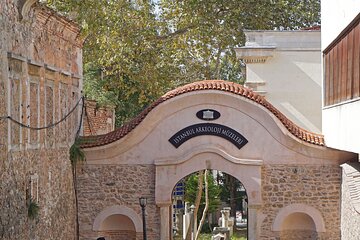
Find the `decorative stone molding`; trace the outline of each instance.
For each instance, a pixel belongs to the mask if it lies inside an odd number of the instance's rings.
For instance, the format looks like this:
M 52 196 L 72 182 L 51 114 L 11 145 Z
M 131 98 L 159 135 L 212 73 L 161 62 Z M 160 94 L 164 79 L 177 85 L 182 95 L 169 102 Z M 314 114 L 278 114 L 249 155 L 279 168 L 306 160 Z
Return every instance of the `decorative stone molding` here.
M 196 147 L 192 149 L 189 153 L 185 155 L 180 158 L 172 159 L 168 158 L 164 159 L 160 159 L 154 160 L 155 165 L 168 165 L 181 164 L 189 160 L 193 157 L 199 154 L 204 153 L 214 153 L 235 164 L 246 165 L 262 165 L 263 161 L 258 159 L 244 159 L 238 158 L 217 147 L 206 147 L 200 146 L 202 147 Z
M 100 212 L 95 219 L 93 225 L 93 230 L 96 231 L 101 231 L 101 225 L 104 220 L 108 217 L 112 215 L 120 214 L 129 217 L 134 224 L 136 232 L 143 232 L 142 227 L 142 221 L 139 215 L 132 209 L 128 207 L 124 206 L 115 205 L 110 207 L 109 207 Z
M 313 207 L 303 204 L 291 204 L 281 209 L 277 215 L 272 226 L 272 230 L 280 232 L 282 230 L 281 227 L 285 219 L 290 215 L 294 213 L 302 213 L 306 214 L 311 217 L 315 224 L 316 230 L 318 232 L 326 232 L 325 225 L 322 215 L 319 210 Z
M 277 47 L 267 46 L 258 46 L 254 47 L 244 46 L 246 47 L 241 47 L 236 49 L 236 53 L 238 58 L 243 60 L 246 64 L 265 63 L 267 59 L 273 57 L 273 53 L 276 48 Z
M 246 164 L 239 164 L 225 158 L 215 150 L 207 150 L 207 152 L 202 152 L 198 150 L 198 152 L 193 153 L 188 156 L 185 161 L 168 162 L 164 164 L 163 160 L 161 165 L 156 165 L 155 196 L 155 201 L 158 206 L 162 203 L 171 202 L 171 195 L 173 188 L 180 179 L 194 172 L 205 169 L 215 169 L 229 174 L 238 179 L 242 183 L 249 195 L 248 196 L 249 205 L 262 205 L 261 190 L 261 165 L 259 164 L 262 160 L 258 160 L 254 165 Z

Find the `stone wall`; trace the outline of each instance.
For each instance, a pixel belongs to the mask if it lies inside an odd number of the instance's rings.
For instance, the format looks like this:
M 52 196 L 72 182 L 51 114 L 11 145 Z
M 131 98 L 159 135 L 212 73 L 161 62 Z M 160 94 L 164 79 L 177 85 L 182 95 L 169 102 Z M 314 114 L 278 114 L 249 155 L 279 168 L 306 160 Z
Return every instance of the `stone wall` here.
M 136 240 L 136 232 L 132 231 L 103 231 L 105 232 L 101 232 L 99 235 L 103 236 L 107 240 Z M 142 235 L 139 234 L 139 240 L 142 239 Z
M 355 164 L 353 162 L 352 166 L 346 164 L 342 165 L 343 169 L 342 182 L 342 187 L 341 191 L 342 193 L 341 216 L 341 240 L 349 240 L 358 239 L 360 235 L 360 214 L 359 210 L 360 205 L 359 198 L 360 200 L 359 192 L 360 188 L 359 184 L 360 170 L 359 172 L 360 164 L 359 163 Z
M 318 233 L 318 239 L 331 239 L 333 240 L 340 239 L 340 219 L 341 179 L 341 169 L 339 166 L 303 165 L 264 165 L 262 169 L 262 193 L 263 203 L 262 212 L 265 217 L 261 225 L 261 239 L 277 239 L 281 234 L 277 232 L 272 232 L 272 225 L 278 213 L 282 208 L 292 204 L 296 204 L 301 203 L 313 207 L 321 212 L 323 218 L 325 223 L 326 233 Z M 305 235 L 301 235 L 298 239 L 308 239 Z
M 79 170 L 78 179 L 78 186 L 80 226 L 80 239 L 92 239 L 101 236 L 101 232 L 96 232 L 92 230 L 95 218 L 105 209 L 114 205 L 125 206 L 135 211 L 140 218 L 142 216 L 139 204 L 139 198 L 143 196 L 148 198 L 146 210 L 147 235 L 149 240 L 156 240 L 160 239 L 160 215 L 159 210 L 155 204 L 155 166 L 149 165 L 90 165 L 86 164 Z M 137 240 L 142 239 L 142 233 L 137 233 Z
M 23 4 L 37 1 L 12 0 L 1 1 L 0 8 L 0 118 L 0 191 L 0 239 L 74 239 L 75 233 L 75 215 L 74 192 L 71 167 L 69 156 L 69 148 L 74 140 L 76 130 L 79 124 L 80 111 L 81 105 L 64 121 L 50 128 L 39 130 L 24 128 L 4 117 L 9 116 L 24 125 L 37 128 L 49 125 L 58 121 L 64 117 L 76 103 L 81 96 L 82 80 L 82 41 L 79 37 L 79 29 L 75 24 L 51 10 L 37 3 L 31 6 L 24 16 L 20 14 Z M 34 219 L 28 218 L 28 206 L 31 199 L 39 205 L 39 215 Z
M 317 232 L 308 230 L 289 230 L 285 231 L 282 231 L 280 234 L 280 239 L 283 240 L 316 240 L 318 239 L 318 235 Z

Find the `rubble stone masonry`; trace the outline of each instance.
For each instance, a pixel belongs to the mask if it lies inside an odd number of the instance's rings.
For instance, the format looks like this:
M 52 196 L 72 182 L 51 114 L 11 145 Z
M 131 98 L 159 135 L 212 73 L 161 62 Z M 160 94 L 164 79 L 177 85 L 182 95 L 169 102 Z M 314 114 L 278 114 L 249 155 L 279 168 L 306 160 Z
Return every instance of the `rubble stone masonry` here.
M 79 29 L 74 23 L 34 1 L 28 0 L 2 0 L 0 4 L 0 118 L 0 185 L 0 239 L 6 240 L 27 239 L 75 239 L 75 209 L 72 170 L 69 158 L 69 148 L 74 139 L 79 123 L 81 104 L 72 115 L 60 124 L 53 127 L 41 130 L 33 130 L 22 127 L 4 117 L 8 116 L 25 125 L 33 127 L 42 127 L 58 121 L 65 116 L 81 96 L 82 80 L 82 41 L 79 37 Z M 31 199 L 38 203 L 39 213 L 35 219 L 28 218 L 28 206 Z M 29 6 L 29 2 L 34 2 L 27 11 L 22 11 L 26 15 L 21 14 L 24 4 Z
M 263 206 L 262 211 L 265 217 L 261 226 L 261 239 L 280 239 L 296 239 L 321 239 L 326 240 L 331 239 L 333 240 L 340 239 L 340 214 L 341 184 L 341 168 L 337 165 L 330 166 L 314 165 L 265 165 L 262 169 Z M 314 207 L 320 211 L 324 220 L 326 233 L 318 233 L 317 238 L 308 238 L 316 233 L 309 231 L 291 231 L 285 229 L 279 233 L 272 232 L 271 227 L 277 214 L 281 208 L 291 204 L 300 204 L 298 203 Z M 298 235 L 303 233 L 303 237 Z
M 99 213 L 108 207 L 116 205 L 125 206 L 135 211 L 141 217 L 141 209 L 139 205 L 139 197 L 148 197 L 146 212 L 147 234 L 149 239 L 160 239 L 160 216 L 159 209 L 155 204 L 155 165 L 93 165 L 85 164 L 82 169 L 79 169 L 78 180 L 79 211 L 80 221 L 80 239 L 84 240 L 89 239 L 95 239 L 100 236 L 122 236 L 130 233 L 125 231 L 115 233 L 105 232 L 96 233 L 92 228 L 95 219 Z M 142 240 L 142 234 L 137 233 L 136 240 Z M 118 238 L 121 239 L 135 239 L 133 234 L 131 238 Z

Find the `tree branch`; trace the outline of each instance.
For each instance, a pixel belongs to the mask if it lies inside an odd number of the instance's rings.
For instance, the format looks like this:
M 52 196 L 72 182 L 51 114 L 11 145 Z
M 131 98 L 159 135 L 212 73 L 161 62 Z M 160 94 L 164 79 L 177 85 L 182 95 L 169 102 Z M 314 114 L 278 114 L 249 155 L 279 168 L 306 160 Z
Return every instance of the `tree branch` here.
M 175 31 L 165 35 L 157 36 L 156 38 L 160 40 L 162 40 L 174 37 L 178 35 L 184 34 L 185 33 L 192 29 L 193 29 L 198 26 L 196 25 L 190 25 L 184 28 L 180 29 L 179 29 Z

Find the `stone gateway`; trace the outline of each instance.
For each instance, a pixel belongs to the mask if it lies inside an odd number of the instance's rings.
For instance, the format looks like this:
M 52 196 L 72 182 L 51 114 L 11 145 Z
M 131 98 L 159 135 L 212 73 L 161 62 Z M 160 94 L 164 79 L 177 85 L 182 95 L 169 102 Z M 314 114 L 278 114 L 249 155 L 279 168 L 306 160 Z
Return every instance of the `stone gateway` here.
M 238 84 L 222 81 L 209 81 L 194 82 L 174 90 L 166 94 L 146 109 L 136 118 L 119 129 L 104 135 L 85 137 L 82 146 L 86 154 L 87 161 L 79 172 L 78 182 L 80 230 L 81 239 L 95 239 L 100 236 L 109 239 L 142 239 L 142 217 L 138 199 L 145 196 L 148 200 L 146 208 L 147 234 L 149 240 L 167 240 L 172 239 L 171 223 L 172 191 L 179 180 L 194 172 L 205 169 L 215 169 L 232 175 L 242 183 L 246 190 L 248 198 L 248 235 L 250 240 L 281 239 L 291 240 L 296 239 L 340 239 L 341 164 L 357 160 L 358 156 L 352 153 L 326 148 L 323 136 L 301 129 L 289 120 L 262 97 Z M 222 115 L 209 123 L 207 119 L 198 118 L 196 114 L 203 109 L 214 109 Z M 243 144 L 240 149 L 235 143 Z

